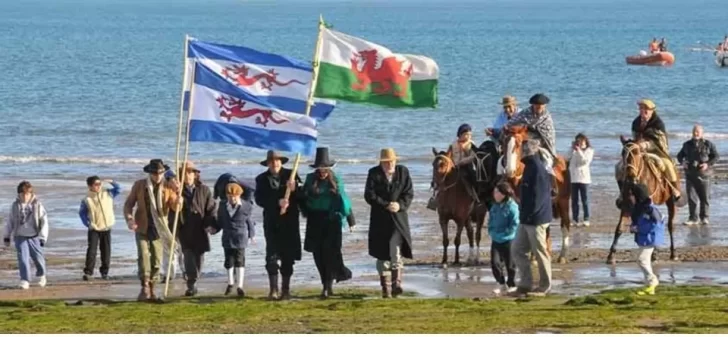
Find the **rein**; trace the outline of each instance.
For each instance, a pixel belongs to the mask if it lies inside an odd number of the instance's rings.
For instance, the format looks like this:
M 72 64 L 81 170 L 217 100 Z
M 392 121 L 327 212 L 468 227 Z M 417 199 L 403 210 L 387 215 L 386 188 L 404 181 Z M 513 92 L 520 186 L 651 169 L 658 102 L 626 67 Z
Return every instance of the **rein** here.
M 450 171 L 455 170 L 457 171 L 453 162 L 448 156 L 444 155 L 439 155 L 435 157 L 438 159 L 443 159 L 447 161 L 449 165 L 449 166 L 453 168 L 447 173 L 443 174 L 440 180 L 437 184 L 439 186 L 444 185 L 447 178 L 448 178 L 449 174 Z M 443 188 L 440 189 L 441 192 L 447 191 L 449 189 L 455 186 L 456 186 L 459 181 L 459 171 L 455 174 L 457 175 L 455 180 L 453 184 L 448 185 Z

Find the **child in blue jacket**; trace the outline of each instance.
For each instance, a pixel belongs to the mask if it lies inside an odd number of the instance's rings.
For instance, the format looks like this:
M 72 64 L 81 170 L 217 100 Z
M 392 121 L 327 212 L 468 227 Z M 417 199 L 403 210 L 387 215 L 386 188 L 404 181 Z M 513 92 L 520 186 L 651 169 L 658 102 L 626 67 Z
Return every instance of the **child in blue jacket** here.
M 637 184 L 632 187 L 630 195 L 630 200 L 633 206 L 631 217 L 631 231 L 635 236 L 635 241 L 639 248 L 639 254 L 638 263 L 644 274 L 646 286 L 646 288 L 638 292 L 638 295 L 655 295 L 655 290 L 659 283 L 657 276 L 653 273 L 652 266 L 652 255 L 656 246 L 661 246 L 664 242 L 664 219 L 660 212 L 652 202 L 648 188 L 643 184 Z
M 501 182 L 496 187 L 493 192 L 495 203 L 491 206 L 488 223 L 488 233 L 492 239 L 491 252 L 491 265 L 493 274 L 500 287 L 495 289 L 494 293 L 499 294 L 503 291 L 510 293 L 516 291 L 515 278 L 516 268 L 511 253 L 511 244 L 515 237 L 519 223 L 519 208 L 517 203 L 513 200 L 514 192 L 509 183 L 505 182 Z M 507 271 L 507 280 L 504 274 L 504 270 Z

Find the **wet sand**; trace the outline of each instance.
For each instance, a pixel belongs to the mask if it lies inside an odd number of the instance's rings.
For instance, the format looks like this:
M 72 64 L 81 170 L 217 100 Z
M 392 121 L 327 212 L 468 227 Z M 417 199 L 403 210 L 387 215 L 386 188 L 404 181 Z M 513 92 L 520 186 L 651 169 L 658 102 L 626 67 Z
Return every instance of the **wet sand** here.
M 49 288 L 44 289 L 33 288 L 28 291 L 14 290 L 18 281 L 14 248 L 0 248 L 0 299 L 49 298 L 100 298 L 133 299 L 137 296 L 136 264 L 133 235 L 121 225 L 114 227 L 111 274 L 113 278 L 112 282 L 95 281 L 90 284 L 80 281 L 86 248 L 85 230 L 53 228 L 47 248 Z M 555 293 L 576 294 L 613 287 L 635 285 L 641 281 L 642 276 L 636 265 L 636 246 L 630 233 L 623 234 L 618 246 L 616 268 L 605 265 L 619 212 L 614 205 L 617 185 L 602 179 L 593 184 L 590 203 L 592 211 L 591 227 L 571 228 L 571 244 L 566 265 L 557 265 L 555 259 L 561 249 L 561 230 L 556 219 L 552 224 Z M 473 259 L 477 253 L 480 263 L 461 267 L 453 265 L 455 224 L 449 223 L 448 269 L 442 269 L 442 234 L 434 213 L 425 207 L 427 200 L 419 193 L 410 209 L 415 259 L 406 261 L 405 285 L 407 289 L 426 297 L 489 297 L 495 285 L 488 262 L 490 241 L 484 227 L 480 251 L 472 251 Z M 722 284 L 728 277 L 728 241 L 727 212 L 715 205 L 711 212 L 711 225 L 687 227 L 680 225 L 687 216 L 687 206 L 679 209 L 675 222 L 675 244 L 680 262 L 669 261 L 669 251 L 666 246 L 660 249 L 657 267 L 663 280 L 679 283 L 705 282 L 711 284 Z M 354 232 L 344 234 L 344 257 L 347 265 L 353 272 L 355 278 L 340 285 L 347 286 L 379 288 L 374 261 L 367 253 L 368 209 L 362 199 L 353 200 L 358 224 Z M 224 281 L 219 236 L 213 236 L 210 240 L 214 250 L 207 254 L 200 289 L 200 294 L 219 295 L 224 289 Z M 267 280 L 263 264 L 265 241 L 260 235 L 256 244 L 247 250 L 246 288 L 254 292 L 266 292 Z M 319 287 L 318 274 L 309 253 L 304 252 L 302 261 L 296 263 L 293 281 L 294 287 Z M 728 190 L 722 180 L 713 186 L 713 205 L 728 201 Z M 460 251 L 461 263 L 466 264 L 469 252 L 466 233 L 462 232 Z M 179 278 L 173 283 L 172 296 L 181 296 L 184 291 L 184 282 Z

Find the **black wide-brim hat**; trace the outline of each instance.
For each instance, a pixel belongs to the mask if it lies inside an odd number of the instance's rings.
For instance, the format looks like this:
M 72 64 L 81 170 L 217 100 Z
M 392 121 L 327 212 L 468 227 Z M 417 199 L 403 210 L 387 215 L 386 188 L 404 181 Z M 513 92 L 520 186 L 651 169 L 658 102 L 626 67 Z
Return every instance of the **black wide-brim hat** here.
M 545 94 L 539 93 L 537 94 L 536 94 L 530 98 L 529 103 L 530 104 L 544 105 L 549 104 L 550 100 Z
M 290 159 L 286 157 L 275 151 L 271 150 L 270 149 L 267 153 L 266 158 L 265 160 L 259 163 L 263 166 L 268 166 L 268 162 L 272 160 L 280 160 L 282 165 L 285 165 L 289 160 Z
M 330 160 L 329 155 L 329 150 L 326 146 L 317 148 L 314 163 L 310 167 L 315 169 L 324 168 L 331 168 L 336 165 L 336 161 Z
M 171 168 L 169 166 L 163 163 L 162 159 L 152 159 L 145 167 L 144 165 L 143 171 L 147 173 L 155 173 L 160 171 L 162 170 L 167 171 Z

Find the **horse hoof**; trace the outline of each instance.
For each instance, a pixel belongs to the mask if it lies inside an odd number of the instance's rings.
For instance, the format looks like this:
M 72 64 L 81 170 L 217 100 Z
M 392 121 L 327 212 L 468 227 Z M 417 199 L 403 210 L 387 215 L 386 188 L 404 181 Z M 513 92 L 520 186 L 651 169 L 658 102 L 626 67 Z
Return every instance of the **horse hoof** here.
M 565 264 L 567 263 L 567 259 L 566 258 L 562 256 L 563 257 L 559 257 L 557 261 L 558 264 Z
M 448 268 L 448 264 L 445 262 L 444 262 L 441 264 L 442 268 L 442 269 L 446 269 Z
M 616 261 L 615 258 L 610 256 L 610 257 L 607 258 L 606 264 L 611 265 L 616 265 Z
M 670 260 L 676 262 L 680 261 L 680 259 L 676 256 L 671 256 Z

